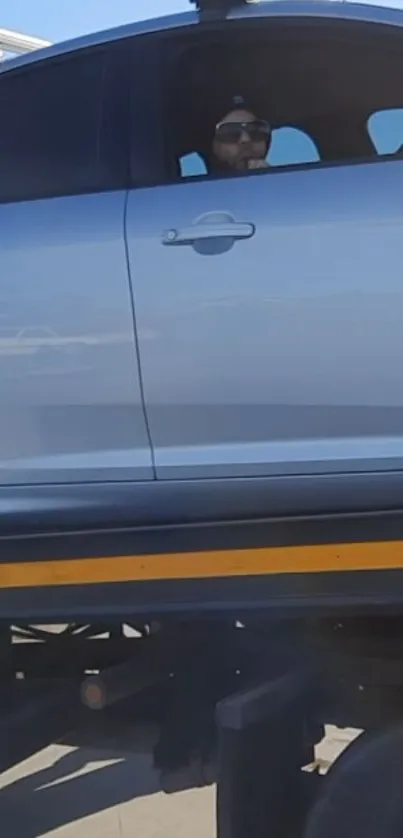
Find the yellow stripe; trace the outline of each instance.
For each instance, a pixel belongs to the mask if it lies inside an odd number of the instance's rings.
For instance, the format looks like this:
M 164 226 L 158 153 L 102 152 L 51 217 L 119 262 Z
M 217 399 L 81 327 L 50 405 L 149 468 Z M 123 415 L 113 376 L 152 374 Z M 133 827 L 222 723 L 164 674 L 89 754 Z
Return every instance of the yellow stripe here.
M 133 581 L 236 577 L 251 575 L 261 575 L 347 571 L 396 569 L 403 568 L 403 541 L 331 544 L 320 545 L 276 547 L 184 553 L 118 556 L 0 564 L 0 588 L 10 588 L 124 582 Z

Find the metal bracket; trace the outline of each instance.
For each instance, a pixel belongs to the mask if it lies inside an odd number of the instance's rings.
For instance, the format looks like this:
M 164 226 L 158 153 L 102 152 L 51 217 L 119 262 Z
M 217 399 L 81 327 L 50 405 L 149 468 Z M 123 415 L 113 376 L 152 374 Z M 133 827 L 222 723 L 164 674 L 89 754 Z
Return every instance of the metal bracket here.
M 216 716 L 219 738 L 217 800 L 217 838 L 245 838 L 246 834 L 258 838 L 281 838 L 285 835 L 297 835 L 311 803 L 312 789 L 312 776 L 303 773 L 301 767 L 312 761 L 313 746 L 316 740 L 308 720 L 313 709 L 312 690 L 309 673 L 292 672 L 225 698 L 217 705 Z
M 230 10 L 234 8 L 241 7 L 247 4 L 248 0 L 188 0 L 193 5 L 195 5 L 200 17 L 201 22 L 222 20 L 225 19 Z

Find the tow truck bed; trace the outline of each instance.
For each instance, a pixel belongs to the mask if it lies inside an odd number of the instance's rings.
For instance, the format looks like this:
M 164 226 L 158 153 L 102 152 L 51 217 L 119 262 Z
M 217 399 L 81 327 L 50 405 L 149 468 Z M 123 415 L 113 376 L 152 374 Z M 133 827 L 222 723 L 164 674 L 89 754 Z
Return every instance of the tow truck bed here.
M 282 616 L 309 610 L 315 613 L 364 608 L 400 607 L 403 603 L 403 510 L 397 505 L 403 482 L 401 472 L 381 475 L 342 475 L 274 479 L 114 485 L 16 488 L 0 493 L 0 504 L 14 513 L 3 514 L 0 559 L 0 618 L 6 620 L 62 621 L 171 613 L 239 611 L 281 608 Z

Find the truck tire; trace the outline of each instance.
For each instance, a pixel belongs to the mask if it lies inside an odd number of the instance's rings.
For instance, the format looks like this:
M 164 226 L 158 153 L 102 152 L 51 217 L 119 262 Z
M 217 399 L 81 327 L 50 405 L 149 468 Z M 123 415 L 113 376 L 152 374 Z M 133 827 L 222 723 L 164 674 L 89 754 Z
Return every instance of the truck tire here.
M 323 786 L 323 791 L 308 817 L 304 838 L 377 838 L 403 838 L 403 805 L 402 782 L 403 756 L 403 727 L 396 727 L 386 731 L 361 735 L 347 748 L 329 771 Z

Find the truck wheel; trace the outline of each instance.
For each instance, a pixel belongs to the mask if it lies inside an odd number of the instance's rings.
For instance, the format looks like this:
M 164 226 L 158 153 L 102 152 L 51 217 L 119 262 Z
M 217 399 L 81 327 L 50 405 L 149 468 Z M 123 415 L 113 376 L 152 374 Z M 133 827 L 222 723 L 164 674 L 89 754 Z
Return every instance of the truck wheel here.
M 323 785 L 323 791 L 308 817 L 304 838 L 377 838 L 403 838 L 403 805 L 402 782 L 403 756 L 403 727 L 396 727 L 386 731 L 362 735 L 348 747 L 330 770 Z

